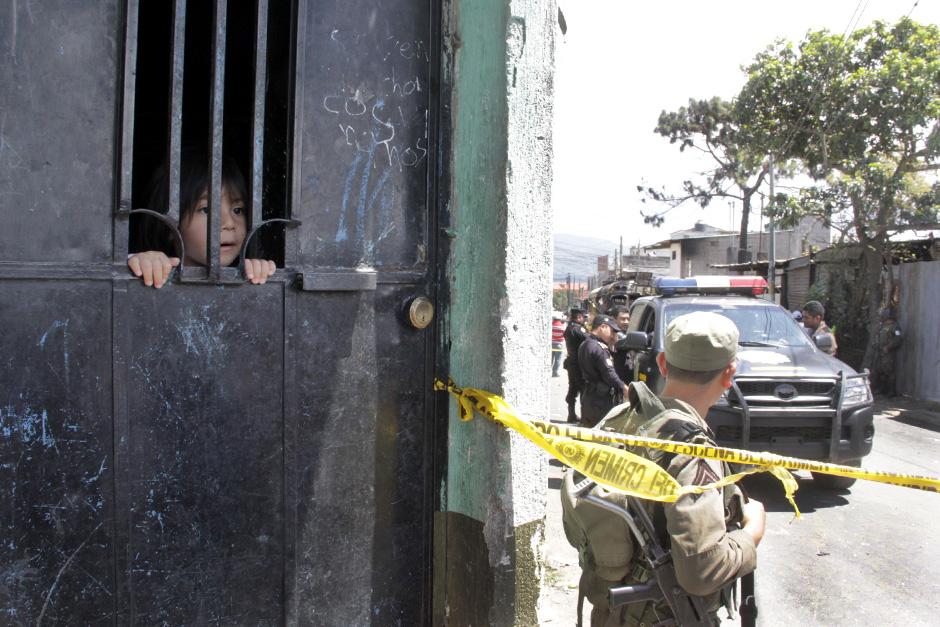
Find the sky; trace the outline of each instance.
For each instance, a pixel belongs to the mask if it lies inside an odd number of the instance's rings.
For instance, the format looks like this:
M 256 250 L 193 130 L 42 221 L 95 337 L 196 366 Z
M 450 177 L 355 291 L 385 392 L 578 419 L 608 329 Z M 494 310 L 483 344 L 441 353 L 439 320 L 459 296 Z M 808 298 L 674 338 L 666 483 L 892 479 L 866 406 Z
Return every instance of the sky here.
M 808 30 L 826 29 L 841 34 L 879 19 L 892 22 L 907 14 L 919 22 L 940 24 L 940 0 L 907 0 L 791 0 L 784 2 L 745 0 L 660 0 L 642 3 L 626 0 L 558 0 L 567 24 L 567 35 L 558 34 L 555 82 L 553 190 L 554 232 L 597 237 L 613 241 L 623 236 L 625 248 L 638 243 L 649 244 L 666 238 L 670 232 L 690 228 L 697 219 L 720 228 L 737 229 L 741 209 L 717 202 L 704 209 L 691 202 L 669 212 L 662 227 L 657 228 L 644 224 L 637 184 L 679 190 L 682 180 L 707 168 L 707 163 L 676 147 L 654 132 L 660 111 L 679 109 L 691 98 L 704 99 L 716 96 L 731 99 L 746 82 L 742 68 L 760 51 L 780 37 L 798 42 Z M 751 224 L 757 226 L 757 211 L 751 215 Z

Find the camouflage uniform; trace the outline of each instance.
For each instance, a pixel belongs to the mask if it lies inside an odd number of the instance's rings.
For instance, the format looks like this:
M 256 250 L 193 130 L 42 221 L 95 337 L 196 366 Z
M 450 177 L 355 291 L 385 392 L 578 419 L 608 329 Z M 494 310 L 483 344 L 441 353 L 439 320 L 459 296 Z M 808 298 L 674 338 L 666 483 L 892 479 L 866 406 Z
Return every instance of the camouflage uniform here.
M 884 321 L 879 331 L 878 344 L 880 350 L 878 358 L 875 364 L 875 383 L 879 391 L 889 396 L 896 396 L 895 353 L 902 341 L 902 335 L 900 327 L 894 319 L 889 319 Z
M 653 523 L 660 545 L 670 551 L 678 583 L 688 594 L 701 597 L 713 623 L 718 624 L 717 612 L 722 604 L 732 609 L 730 588 L 737 579 L 752 572 L 756 566 L 756 546 L 752 534 L 742 528 L 744 495 L 735 484 L 696 495 L 684 495 L 675 502 L 661 504 L 648 500 L 642 501 Z M 611 610 L 606 596 L 611 587 L 647 582 L 652 576 L 626 522 L 621 517 L 576 496 L 575 482 L 582 478 L 568 471 L 562 490 L 563 519 L 567 540 L 578 549 L 582 573 L 579 593 L 592 602 L 591 626 L 652 625 L 674 618 L 666 601 L 634 603 Z M 629 403 L 614 408 L 596 428 L 654 438 L 714 445 L 714 436 L 704 420 L 690 404 L 677 399 L 658 399 L 643 382 L 632 382 L 629 389 Z M 708 372 L 733 362 L 739 334 L 731 323 L 716 314 L 698 312 L 679 317 L 666 329 L 666 362 L 690 371 Z M 638 447 L 630 451 L 655 462 L 683 485 L 706 485 L 719 480 L 731 471 L 723 462 L 673 454 L 646 447 Z M 595 485 L 590 493 L 623 507 L 625 497 Z
M 825 321 L 821 321 L 816 329 L 811 332 L 811 337 L 815 343 L 816 338 L 822 335 L 830 335 L 832 338 L 832 346 L 824 352 L 835 357 L 838 347 L 835 336 L 835 335 L 828 326 Z
M 722 589 L 736 579 L 754 570 L 756 566 L 756 548 L 750 535 L 740 528 L 742 495 L 736 484 L 699 495 L 685 495 L 675 503 L 657 504 L 652 501 L 643 501 L 655 523 L 663 547 L 670 547 L 678 580 L 687 593 L 703 597 L 716 625 Z M 581 561 L 588 561 L 587 580 L 582 582 L 586 589 L 596 591 L 586 595 L 592 605 L 591 626 L 650 625 L 672 617 L 666 602 L 629 605 L 612 611 L 607 606 L 606 590 L 617 585 L 640 583 L 650 578 L 651 573 L 644 568 L 634 551 L 629 529 L 624 521 L 611 514 L 585 503 L 585 512 L 579 515 L 583 529 L 575 529 L 570 516 L 566 516 L 565 529 L 572 544 L 577 544 L 579 534 L 585 535 L 589 548 Z M 669 437 L 700 444 L 713 444 L 713 437 L 704 420 L 688 404 L 672 399 L 663 399 L 664 411 L 649 419 L 637 412 L 626 409 L 605 419 L 597 428 L 655 438 L 675 435 L 675 420 L 684 421 L 704 432 L 689 439 Z M 728 472 L 721 462 L 682 456 L 673 456 L 651 448 L 638 448 L 631 451 L 661 464 L 682 485 L 701 485 L 716 481 Z M 622 505 L 624 497 L 595 486 L 595 494 Z M 633 382 L 631 386 L 631 397 L 642 386 L 641 393 L 651 394 L 643 383 Z M 563 506 L 570 510 L 574 505 L 570 498 L 566 504 L 563 497 Z M 609 546 L 613 534 L 620 537 Z

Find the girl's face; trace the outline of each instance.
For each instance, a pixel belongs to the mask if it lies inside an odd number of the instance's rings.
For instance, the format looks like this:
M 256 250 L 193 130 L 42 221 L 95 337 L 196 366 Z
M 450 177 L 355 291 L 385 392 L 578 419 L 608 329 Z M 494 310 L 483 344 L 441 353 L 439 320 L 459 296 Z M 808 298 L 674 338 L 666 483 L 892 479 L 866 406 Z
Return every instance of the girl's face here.
M 232 196 L 227 188 L 223 186 L 221 208 L 221 239 L 220 260 L 222 268 L 230 265 L 238 256 L 247 233 L 246 212 L 243 200 L 238 195 Z M 186 264 L 207 265 L 208 261 L 206 236 L 208 220 L 208 200 L 206 191 L 203 191 L 192 212 L 181 221 L 180 230 L 185 247 L 185 260 Z

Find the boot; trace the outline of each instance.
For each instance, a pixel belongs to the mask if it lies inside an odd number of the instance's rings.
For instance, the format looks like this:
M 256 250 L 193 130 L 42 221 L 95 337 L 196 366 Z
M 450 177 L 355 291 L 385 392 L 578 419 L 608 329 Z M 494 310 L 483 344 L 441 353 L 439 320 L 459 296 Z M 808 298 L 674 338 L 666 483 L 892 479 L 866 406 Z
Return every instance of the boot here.
M 580 420 L 575 411 L 575 403 L 568 403 L 568 413 L 567 422 L 572 423 L 578 423 Z

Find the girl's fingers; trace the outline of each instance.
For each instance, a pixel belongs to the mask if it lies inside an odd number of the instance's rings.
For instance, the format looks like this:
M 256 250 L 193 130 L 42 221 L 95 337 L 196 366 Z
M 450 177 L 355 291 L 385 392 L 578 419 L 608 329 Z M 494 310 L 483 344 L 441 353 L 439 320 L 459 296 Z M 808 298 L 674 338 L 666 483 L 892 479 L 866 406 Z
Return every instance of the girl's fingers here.
M 165 277 L 164 276 L 164 271 L 163 264 L 159 262 L 153 262 L 153 280 L 154 286 L 157 290 L 163 285 Z
M 276 268 L 274 263 L 270 261 L 257 259 L 246 259 L 244 263 L 244 270 L 246 278 L 250 280 L 252 284 L 261 284 L 265 283 L 267 278 L 275 272 Z
M 174 267 L 180 265 L 180 259 L 176 257 L 167 257 L 163 252 L 147 251 L 132 255 L 128 259 L 128 265 L 134 275 L 141 278 L 146 286 L 161 287 L 166 283 Z
M 148 259 L 143 259 L 141 262 L 141 268 L 143 281 L 146 286 L 152 286 L 154 277 L 153 268 L 152 262 Z
M 158 287 L 162 287 L 169 279 L 173 267 L 169 261 L 169 259 L 162 264 L 162 279 Z

